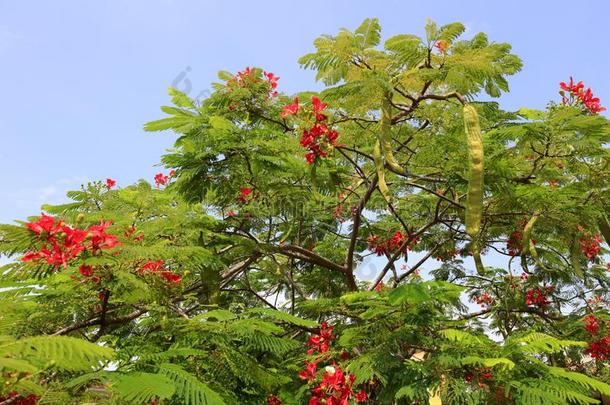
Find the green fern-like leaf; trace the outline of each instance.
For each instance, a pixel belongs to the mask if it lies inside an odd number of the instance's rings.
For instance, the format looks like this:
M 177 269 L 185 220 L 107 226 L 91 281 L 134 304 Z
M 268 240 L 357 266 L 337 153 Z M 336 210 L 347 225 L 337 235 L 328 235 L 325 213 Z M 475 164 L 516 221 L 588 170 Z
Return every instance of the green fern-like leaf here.
M 177 365 L 167 363 L 161 365 L 159 372 L 173 381 L 176 388 L 176 393 L 181 399 L 181 403 L 188 405 L 223 405 L 225 403 L 221 396 L 200 380 Z
M 111 376 L 113 383 L 111 387 L 121 398 L 130 403 L 137 404 L 148 403 L 155 398 L 161 398 L 166 399 L 171 398 L 175 391 L 174 383 L 166 375 L 138 372 L 126 374 L 113 373 Z

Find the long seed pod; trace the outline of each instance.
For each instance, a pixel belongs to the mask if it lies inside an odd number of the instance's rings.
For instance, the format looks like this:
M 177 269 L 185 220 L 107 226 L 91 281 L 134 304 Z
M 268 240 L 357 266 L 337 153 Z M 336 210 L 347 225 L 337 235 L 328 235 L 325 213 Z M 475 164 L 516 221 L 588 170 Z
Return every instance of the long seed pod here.
M 542 262 L 541 262 L 533 240 L 531 238 L 533 228 L 535 224 L 539 218 L 541 213 L 540 211 L 535 211 L 532 216 L 526 224 L 523 231 L 522 238 L 522 244 L 521 249 L 522 255 L 522 264 L 527 262 L 525 257 L 528 253 L 538 266 L 543 269 L 547 269 Z
M 472 248 L 472 253 L 475 264 L 475 267 L 478 275 L 484 275 L 485 273 L 485 268 L 482 261 L 479 247 L 477 243 L 478 242 L 474 242 Z
M 473 106 L 466 104 L 463 108 L 463 114 L 469 154 L 469 178 L 467 200 L 465 218 L 466 231 L 473 239 L 476 238 L 480 230 L 482 214 L 483 198 L 484 159 L 482 137 L 479 123 L 478 114 Z
M 375 144 L 373 152 L 374 161 L 378 178 L 378 186 L 379 190 L 386 200 L 390 202 L 390 195 L 389 190 L 387 184 L 385 180 L 385 176 L 383 158 L 381 152 L 381 148 L 379 140 Z
M 523 230 L 522 237 L 522 243 L 521 250 L 523 254 L 529 252 L 532 257 L 537 256 L 537 253 L 532 251 L 533 242 L 531 240 L 531 236 L 533 228 L 540 215 L 540 211 L 536 211 L 529 220 L 526 224 Z
M 381 150 L 386 163 L 393 172 L 405 175 L 406 171 L 401 166 L 393 155 L 391 141 L 391 121 L 392 117 L 391 112 L 391 94 L 385 94 L 382 100 L 381 109 L 381 116 L 380 123 L 381 129 L 379 138 L 381 146 Z

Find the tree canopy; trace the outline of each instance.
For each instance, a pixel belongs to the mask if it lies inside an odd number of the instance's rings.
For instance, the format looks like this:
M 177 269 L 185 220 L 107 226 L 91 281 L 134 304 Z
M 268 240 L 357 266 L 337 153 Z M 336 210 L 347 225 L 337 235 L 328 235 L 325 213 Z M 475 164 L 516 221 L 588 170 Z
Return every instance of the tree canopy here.
M 426 23 L 424 38 L 406 33 L 382 40 L 378 19 L 366 19 L 358 28 L 316 38 L 313 50 L 298 61 L 324 84 L 323 91 L 282 94 L 280 77 L 255 66 L 233 73 L 222 71 L 210 97 L 198 102 L 172 87 L 164 118 L 145 124 L 146 131 L 173 131 L 176 145 L 160 158 L 165 168 L 153 181 L 120 186 L 112 179 L 94 181 L 68 194 L 70 203 L 42 207 L 42 215 L 0 226 L 0 253 L 11 259 L 0 272 L 0 404 L 58 403 L 135 404 L 421 404 L 440 400 L 444 404 L 592 404 L 610 395 L 610 322 L 608 294 L 610 265 L 604 259 L 610 237 L 609 206 L 610 126 L 598 98 L 580 82 L 561 82 L 559 101 L 550 101 L 545 110 L 504 111 L 494 99 L 509 90 L 508 78 L 523 67 L 509 44 L 493 42 L 482 32 L 463 40 L 464 25 Z M 359 278 L 356 271 L 370 255 L 381 265 L 370 279 Z

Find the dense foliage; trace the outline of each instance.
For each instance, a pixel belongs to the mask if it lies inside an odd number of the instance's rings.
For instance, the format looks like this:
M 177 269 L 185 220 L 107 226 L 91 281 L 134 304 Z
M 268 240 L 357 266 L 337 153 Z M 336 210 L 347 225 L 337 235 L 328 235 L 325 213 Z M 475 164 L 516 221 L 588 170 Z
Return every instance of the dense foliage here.
M 71 203 L 43 207 L 44 214 L 0 228 L 0 253 L 13 259 L 0 272 L 0 403 L 197 404 L 420 404 L 425 403 L 590 404 L 610 393 L 610 315 L 607 308 L 610 279 L 603 240 L 610 241 L 608 215 L 610 163 L 610 126 L 599 100 L 580 82 L 561 83 L 561 99 L 544 110 L 504 111 L 490 99 L 508 91 L 507 77 L 520 71 L 521 63 L 508 44 L 491 42 L 483 32 L 462 40 L 463 24 L 426 25 L 424 39 L 408 34 L 392 36 L 381 45 L 379 21 L 367 18 L 356 30 L 316 38 L 314 51 L 300 58 L 301 66 L 315 71 L 325 90 L 283 95 L 279 77 L 255 67 L 236 73 L 221 72 L 213 94 L 200 103 L 171 88 L 172 106 L 161 107 L 167 117 L 145 124 L 148 131 L 172 130 L 178 136 L 174 148 L 161 158 L 168 171 L 126 187 L 109 178 L 68 193 Z M 378 270 L 366 281 L 355 274 L 367 256 L 377 255 Z

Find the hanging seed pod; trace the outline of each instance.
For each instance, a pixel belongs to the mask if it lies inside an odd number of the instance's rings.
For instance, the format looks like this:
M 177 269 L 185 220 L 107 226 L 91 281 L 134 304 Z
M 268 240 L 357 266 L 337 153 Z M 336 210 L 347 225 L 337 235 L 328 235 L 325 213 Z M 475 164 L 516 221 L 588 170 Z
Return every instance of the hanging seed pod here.
M 537 256 L 537 252 L 532 252 L 534 244 L 531 240 L 531 236 L 533 228 L 541 213 L 537 211 L 532 216 L 525 226 L 522 233 L 522 243 L 521 250 L 523 254 L 529 252 L 532 257 Z
M 473 239 L 476 238 L 480 230 L 482 214 L 483 198 L 483 189 L 484 161 L 483 146 L 479 122 L 478 115 L 474 107 L 466 104 L 463 108 L 463 114 L 469 154 L 469 176 L 468 189 L 465 218 L 466 231 Z
M 391 122 L 392 118 L 391 109 L 391 94 L 385 94 L 382 100 L 381 111 L 381 118 L 380 122 L 381 126 L 380 134 L 379 138 L 382 152 L 385 162 L 395 173 L 406 174 L 406 171 L 401 166 L 393 155 L 391 141 Z
M 378 186 L 379 190 L 383 196 L 387 200 L 385 201 L 390 201 L 390 195 L 389 190 L 387 184 L 385 180 L 385 175 L 383 159 L 381 152 L 381 148 L 379 139 L 375 144 L 373 152 L 374 161 L 378 178 Z

